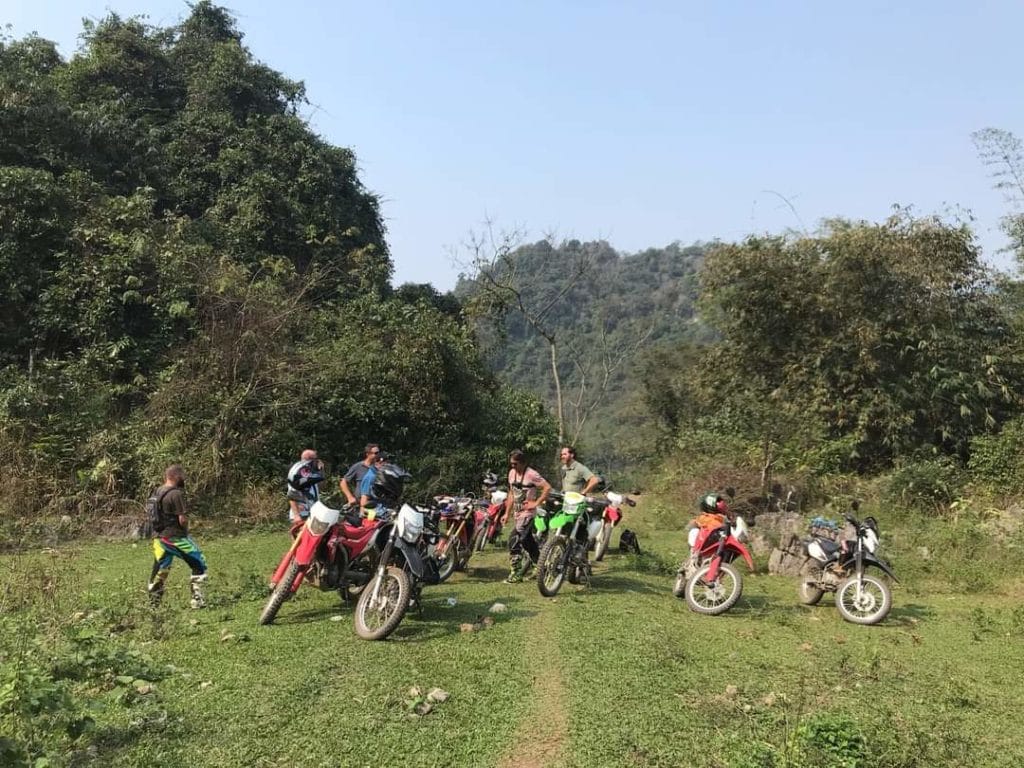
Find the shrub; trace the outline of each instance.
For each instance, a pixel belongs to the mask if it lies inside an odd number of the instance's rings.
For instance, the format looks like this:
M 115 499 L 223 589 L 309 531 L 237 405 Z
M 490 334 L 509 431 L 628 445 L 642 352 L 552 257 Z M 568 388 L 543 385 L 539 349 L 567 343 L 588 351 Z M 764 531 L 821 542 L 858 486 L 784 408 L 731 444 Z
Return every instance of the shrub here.
M 890 502 L 908 508 L 930 514 L 943 514 L 956 499 L 960 497 L 965 481 L 963 473 L 952 459 L 945 457 L 920 460 L 905 464 L 896 470 L 890 477 L 887 494 Z

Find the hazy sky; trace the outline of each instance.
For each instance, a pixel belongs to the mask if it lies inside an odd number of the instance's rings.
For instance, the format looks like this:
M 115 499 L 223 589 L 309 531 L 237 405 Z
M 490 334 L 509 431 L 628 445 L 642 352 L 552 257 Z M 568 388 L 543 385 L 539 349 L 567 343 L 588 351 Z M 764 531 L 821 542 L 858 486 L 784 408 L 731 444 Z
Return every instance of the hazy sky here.
M 1024 136 L 1024 3 L 1013 1 L 846 2 L 526 2 L 487 0 L 334 2 L 228 0 L 255 58 L 307 84 L 311 125 L 330 142 L 354 148 L 364 185 L 381 196 L 397 282 L 431 282 L 440 289 L 452 288 L 458 272 L 449 255 L 488 217 L 501 229 L 523 228 L 532 239 L 545 235 L 607 240 L 620 251 L 795 228 L 812 229 L 825 216 L 883 219 L 897 203 L 930 214 L 958 206 L 972 210 L 985 252 L 994 264 L 1008 266 L 997 221 L 1008 209 L 971 144 L 970 132 L 992 125 Z M 0 0 L 15 37 L 34 31 L 57 42 L 65 56 L 74 52 L 83 17 L 145 14 L 153 25 L 172 25 L 188 12 L 187 4 L 170 0 Z

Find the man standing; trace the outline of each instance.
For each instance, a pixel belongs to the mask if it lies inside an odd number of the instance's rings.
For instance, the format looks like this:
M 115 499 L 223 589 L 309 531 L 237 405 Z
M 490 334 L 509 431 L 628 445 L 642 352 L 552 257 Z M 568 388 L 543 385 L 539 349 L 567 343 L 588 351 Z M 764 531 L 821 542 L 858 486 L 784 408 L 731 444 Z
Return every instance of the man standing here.
M 174 557 L 180 558 L 190 567 L 192 574 L 190 581 L 191 607 L 195 609 L 206 607 L 200 585 L 207 580 L 207 565 L 201 550 L 188 533 L 188 517 L 184 494 L 185 474 L 181 466 L 176 464 L 165 469 L 163 485 L 156 489 L 147 504 L 153 526 L 153 542 L 154 562 L 148 587 L 151 603 L 158 606 L 162 598 L 167 577 Z
M 349 504 L 357 503 L 356 493 L 359 489 L 364 476 L 375 462 L 377 457 L 380 453 L 379 445 L 371 443 L 365 446 L 363 459 L 351 465 L 339 483 L 339 487 L 346 497 Z
M 510 572 L 505 583 L 520 583 L 528 567 L 539 560 L 539 549 L 534 537 L 533 520 L 536 514 L 536 508 L 545 501 L 550 490 L 550 484 L 534 469 L 527 466 L 524 453 L 518 449 L 511 452 L 509 459 L 510 465 L 508 476 L 509 493 L 501 521 L 502 525 L 506 524 L 511 515 L 514 519 L 515 528 L 509 539 Z M 523 553 L 524 548 L 528 556 L 524 562 Z
M 601 481 L 600 476 L 594 474 L 584 465 L 577 460 L 575 447 L 565 446 L 561 448 L 560 457 L 561 461 L 562 489 L 563 493 L 572 491 L 580 493 L 586 497 Z
M 309 516 L 312 505 L 319 499 L 318 483 L 323 479 L 323 464 L 318 458 L 317 452 L 312 449 L 307 449 L 301 452 L 300 459 L 289 470 L 287 478 L 287 496 L 289 503 L 289 521 L 293 524 L 306 520 Z

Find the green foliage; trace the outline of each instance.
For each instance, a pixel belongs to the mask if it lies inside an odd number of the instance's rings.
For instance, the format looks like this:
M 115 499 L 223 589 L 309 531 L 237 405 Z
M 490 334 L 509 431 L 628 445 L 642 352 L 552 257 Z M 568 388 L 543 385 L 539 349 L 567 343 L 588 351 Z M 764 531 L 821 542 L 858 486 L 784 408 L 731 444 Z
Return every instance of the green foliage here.
M 794 746 L 801 759 L 810 765 L 828 766 L 832 768 L 856 768 L 869 765 L 869 756 L 866 739 L 855 721 L 847 715 L 823 712 L 810 716 L 801 722 L 793 733 Z
M 1024 417 L 1019 416 L 1005 424 L 998 434 L 975 437 L 971 442 L 969 468 L 972 479 L 998 493 L 1016 495 L 1024 492 Z
M 881 225 L 831 221 L 819 238 L 756 238 L 715 249 L 708 256 L 702 276 L 702 309 L 724 338 L 709 351 L 704 364 L 689 371 L 698 415 L 731 408 L 744 432 L 768 441 L 808 443 L 808 436 L 844 441 L 855 469 L 871 470 L 926 449 L 963 459 L 974 436 L 987 433 L 1014 413 L 1022 382 L 1019 350 L 1004 306 L 993 291 L 969 228 L 899 213 Z
M 534 399 L 500 388 L 484 368 L 457 301 L 425 288 L 390 290 L 391 268 L 377 198 L 362 187 L 351 150 L 326 143 L 297 114 L 305 101 L 305 86 L 255 60 L 229 12 L 202 0 L 179 25 L 163 28 L 113 14 L 85 25 L 80 51 L 66 62 L 47 40 L 0 41 L 0 77 L 5 107 L 0 117 L 0 457 L 11 470 L 0 477 L 0 506 L 17 510 L 18 537 L 45 526 L 43 514 L 74 513 L 75 525 L 97 511 L 113 517 L 137 514 L 137 502 L 169 462 L 186 463 L 198 505 L 229 510 L 226 500 L 279 481 L 301 447 L 314 445 L 340 468 L 348 464 L 367 440 L 380 441 L 424 473 L 423 486 L 465 482 L 514 444 L 550 448 L 551 424 Z
M 935 515 L 942 515 L 948 511 L 951 504 L 961 496 L 965 480 L 962 471 L 954 460 L 947 457 L 904 462 L 889 475 L 888 496 L 891 504 Z

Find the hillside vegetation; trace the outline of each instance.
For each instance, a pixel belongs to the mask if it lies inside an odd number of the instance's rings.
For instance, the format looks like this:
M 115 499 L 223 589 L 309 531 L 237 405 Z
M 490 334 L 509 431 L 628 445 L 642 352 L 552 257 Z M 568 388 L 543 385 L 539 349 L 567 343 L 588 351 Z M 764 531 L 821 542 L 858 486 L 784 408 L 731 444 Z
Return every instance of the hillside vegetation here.
M 421 488 L 467 482 L 485 466 L 502 462 L 510 445 L 552 449 L 553 427 L 536 399 L 498 383 L 483 364 L 471 331 L 430 286 L 395 291 L 377 198 L 360 184 L 352 151 L 319 138 L 301 117 L 305 87 L 253 59 L 229 13 L 204 0 L 179 25 L 163 28 L 113 15 L 84 27 L 81 50 L 65 61 L 51 42 L 35 37 L 0 42 L 0 327 L 0 506 L 16 524 L 4 541 L 16 541 L 47 515 L 68 513 L 79 526 L 97 515 L 138 514 L 138 502 L 172 460 L 186 465 L 194 498 L 210 512 L 252 515 L 279 510 L 283 471 L 303 447 L 314 447 L 338 470 L 355 460 L 366 441 L 381 442 L 414 470 Z

